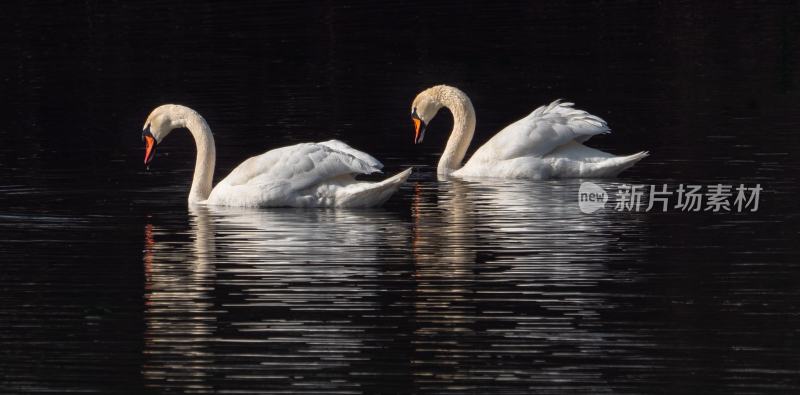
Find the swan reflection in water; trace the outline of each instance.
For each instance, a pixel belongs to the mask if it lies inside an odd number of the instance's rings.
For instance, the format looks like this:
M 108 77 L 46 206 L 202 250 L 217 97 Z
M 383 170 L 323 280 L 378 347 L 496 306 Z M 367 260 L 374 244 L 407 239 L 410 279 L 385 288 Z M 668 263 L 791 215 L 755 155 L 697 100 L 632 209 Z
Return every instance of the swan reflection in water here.
M 384 259 L 408 250 L 409 239 L 407 226 L 388 211 L 306 210 L 268 210 L 196 207 L 190 212 L 188 233 L 179 224 L 147 225 L 145 231 L 146 306 L 145 363 L 143 374 L 148 386 L 166 389 L 207 391 L 255 386 L 263 390 L 285 389 L 295 385 L 323 389 L 330 386 L 347 387 L 348 383 L 333 384 L 325 374 L 333 372 L 346 378 L 351 370 L 370 370 L 364 350 L 368 343 L 376 343 L 369 331 L 373 325 L 367 316 L 381 309 L 379 304 L 386 280 Z
M 146 318 L 144 379 L 149 386 L 189 391 L 310 389 L 319 392 L 335 391 L 374 392 L 397 386 L 415 389 L 472 389 L 560 384 L 564 388 L 590 385 L 597 391 L 609 390 L 602 366 L 609 345 L 638 341 L 635 336 L 604 329 L 601 315 L 614 304 L 602 291 L 602 284 L 632 278 L 630 273 L 617 274 L 607 266 L 616 259 L 634 259 L 642 253 L 633 246 L 619 246 L 619 233 L 636 234 L 642 226 L 632 217 L 619 222 L 612 211 L 585 215 L 576 208 L 577 182 L 520 183 L 515 182 L 475 183 L 455 180 L 441 183 L 417 183 L 411 198 L 410 220 L 390 211 L 209 209 L 200 206 L 190 213 L 188 231 L 179 218 L 145 228 Z
M 207 215 L 191 216 L 191 226 L 193 233 L 193 242 L 188 243 L 175 237 L 169 230 L 158 228 L 149 223 L 145 226 L 144 266 L 145 270 L 145 333 L 144 337 L 146 362 L 142 369 L 145 380 L 159 387 L 201 390 L 211 388 L 208 381 L 209 369 L 216 362 L 213 353 L 209 348 L 217 328 L 214 295 L 216 277 L 214 251 L 213 225 Z
M 611 345 L 623 343 L 643 344 L 635 334 L 613 333 L 603 326 L 602 313 L 614 308 L 613 302 L 600 291 L 604 283 L 633 280 L 631 273 L 616 273 L 608 268 L 611 261 L 635 259 L 645 252 L 619 240 L 621 233 L 635 237 L 642 231 L 641 220 L 631 217 L 620 221 L 616 212 L 604 209 L 592 215 L 582 214 L 577 207 L 578 181 L 525 182 L 500 180 L 481 180 L 477 182 L 449 179 L 445 182 L 417 186 L 412 203 L 413 229 L 412 253 L 415 260 L 415 341 L 416 387 L 426 389 L 443 388 L 461 383 L 465 388 L 479 389 L 482 381 L 494 389 L 535 383 L 547 388 L 548 384 L 559 383 L 561 389 L 592 387 L 594 393 L 611 390 L 603 373 L 603 362 Z M 632 364 L 638 364 L 632 354 Z

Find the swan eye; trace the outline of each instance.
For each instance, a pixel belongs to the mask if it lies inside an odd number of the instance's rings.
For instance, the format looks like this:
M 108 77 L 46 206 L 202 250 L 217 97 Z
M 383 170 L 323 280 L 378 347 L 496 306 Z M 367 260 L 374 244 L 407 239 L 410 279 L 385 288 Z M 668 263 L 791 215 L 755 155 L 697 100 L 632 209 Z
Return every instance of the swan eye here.
M 144 142 L 146 137 L 148 136 L 152 137 L 152 134 L 150 130 L 150 124 L 148 123 L 143 130 L 142 135 L 142 141 Z

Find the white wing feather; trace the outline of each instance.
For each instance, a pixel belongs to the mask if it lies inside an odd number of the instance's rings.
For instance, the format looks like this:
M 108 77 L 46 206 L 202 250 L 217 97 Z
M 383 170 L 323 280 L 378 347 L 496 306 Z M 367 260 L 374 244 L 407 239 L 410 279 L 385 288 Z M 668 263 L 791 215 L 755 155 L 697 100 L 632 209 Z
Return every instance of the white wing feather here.
M 333 140 L 322 143 L 303 143 L 271 150 L 261 155 L 249 158 L 232 171 L 219 185 L 233 186 L 256 183 L 271 184 L 280 183 L 292 190 L 299 190 L 345 175 L 379 173 L 383 165 L 370 155 L 354 149 L 342 142 Z
M 557 100 L 546 106 L 541 106 L 524 118 L 511 124 L 499 132 L 477 150 L 470 160 L 475 160 L 479 162 L 505 160 L 525 156 L 543 157 L 564 144 L 574 141 L 581 143 L 598 134 L 609 133 L 610 130 L 604 120 L 585 111 L 573 108 L 573 103 Z
M 379 173 L 383 167 L 382 163 L 370 155 L 364 152 L 354 149 L 345 143 L 335 139 L 324 142 L 318 143 L 318 144 L 326 146 L 330 148 L 335 151 L 348 154 L 365 163 L 374 168 L 377 168 Z

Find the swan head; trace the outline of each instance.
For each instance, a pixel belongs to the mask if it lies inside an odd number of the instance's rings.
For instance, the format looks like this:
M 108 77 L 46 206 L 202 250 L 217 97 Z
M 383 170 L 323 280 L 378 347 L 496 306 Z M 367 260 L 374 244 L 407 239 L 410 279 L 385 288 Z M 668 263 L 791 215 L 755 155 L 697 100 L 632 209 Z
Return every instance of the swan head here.
M 173 129 L 185 126 L 181 110 L 186 107 L 177 105 L 167 104 L 158 107 L 151 112 L 143 126 L 142 139 L 145 144 L 145 153 L 144 164 L 149 165 L 152 161 L 155 155 L 156 147 Z
M 425 90 L 418 94 L 414 100 L 411 107 L 411 118 L 414 125 L 415 132 L 414 143 L 418 144 L 422 142 L 424 138 L 427 126 L 443 106 L 440 100 L 438 100 L 437 89 L 441 87 L 436 86 Z

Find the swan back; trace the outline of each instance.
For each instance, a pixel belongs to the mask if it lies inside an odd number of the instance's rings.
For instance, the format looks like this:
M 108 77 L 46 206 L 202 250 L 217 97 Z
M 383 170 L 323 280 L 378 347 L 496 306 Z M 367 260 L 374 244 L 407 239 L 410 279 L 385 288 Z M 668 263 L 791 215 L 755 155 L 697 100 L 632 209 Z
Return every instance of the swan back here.
M 543 157 L 559 147 L 572 141 L 584 142 L 593 136 L 611 132 L 604 120 L 585 111 L 573 108 L 573 103 L 557 100 L 548 105 L 539 107 L 527 116 L 511 124 L 499 132 L 477 150 L 469 161 L 488 162 L 511 159 L 523 156 Z
M 277 205 L 297 206 L 293 199 L 297 196 L 297 192 L 325 183 L 337 183 L 342 180 L 352 180 L 354 175 L 380 172 L 383 166 L 378 160 L 363 152 L 356 150 L 337 139 L 320 143 L 303 143 L 271 150 L 263 154 L 245 160 L 214 188 L 209 199 L 210 203 L 237 206 L 257 206 L 265 202 Z

